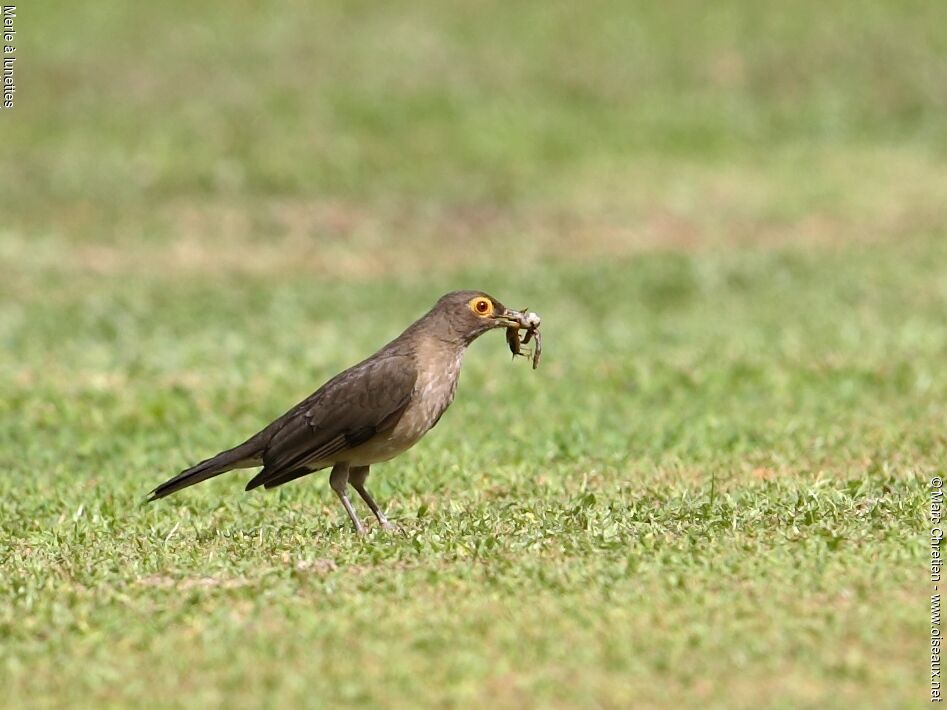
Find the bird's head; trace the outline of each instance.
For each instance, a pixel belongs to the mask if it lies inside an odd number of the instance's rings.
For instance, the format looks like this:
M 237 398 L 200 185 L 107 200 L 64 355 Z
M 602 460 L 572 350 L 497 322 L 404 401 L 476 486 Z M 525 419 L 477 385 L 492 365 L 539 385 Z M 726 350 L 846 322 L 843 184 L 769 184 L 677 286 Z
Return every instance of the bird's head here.
M 433 320 L 445 339 L 450 339 L 466 345 L 487 331 L 496 328 L 507 327 L 521 323 L 522 314 L 506 307 L 496 299 L 481 291 L 455 291 L 442 296 L 427 316 Z

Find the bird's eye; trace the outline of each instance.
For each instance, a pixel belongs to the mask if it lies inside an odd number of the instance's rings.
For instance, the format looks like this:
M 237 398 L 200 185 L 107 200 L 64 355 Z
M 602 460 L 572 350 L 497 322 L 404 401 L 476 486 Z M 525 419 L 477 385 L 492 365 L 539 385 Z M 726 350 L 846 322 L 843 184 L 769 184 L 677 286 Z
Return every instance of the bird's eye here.
M 487 316 L 492 314 L 493 310 L 493 305 L 489 299 L 482 297 L 476 297 L 469 302 L 469 306 L 473 312 L 480 316 Z

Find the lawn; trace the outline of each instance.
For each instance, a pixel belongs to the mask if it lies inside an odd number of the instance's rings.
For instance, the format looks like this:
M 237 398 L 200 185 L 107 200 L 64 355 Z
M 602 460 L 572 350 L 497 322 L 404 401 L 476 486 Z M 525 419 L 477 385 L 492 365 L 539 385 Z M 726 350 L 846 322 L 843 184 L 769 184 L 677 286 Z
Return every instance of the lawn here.
M 381 7 L 370 3 L 101 3 L 80 9 L 32 5 L 19 12 L 16 109 L 0 114 L 0 688 L 3 706 L 450 707 L 784 707 L 919 706 L 927 701 L 926 480 L 947 462 L 947 4 L 801 1 L 773 11 L 754 3 L 422 3 Z M 185 466 L 244 439 L 341 369 L 374 351 L 454 288 L 477 288 L 542 314 L 545 352 L 538 371 L 510 357 L 501 333 L 488 334 L 470 348 L 456 401 L 434 431 L 410 452 L 373 470 L 370 486 L 400 531 L 356 537 L 321 473 L 270 492 L 242 492 L 252 472 L 233 472 L 150 505 L 146 492 Z

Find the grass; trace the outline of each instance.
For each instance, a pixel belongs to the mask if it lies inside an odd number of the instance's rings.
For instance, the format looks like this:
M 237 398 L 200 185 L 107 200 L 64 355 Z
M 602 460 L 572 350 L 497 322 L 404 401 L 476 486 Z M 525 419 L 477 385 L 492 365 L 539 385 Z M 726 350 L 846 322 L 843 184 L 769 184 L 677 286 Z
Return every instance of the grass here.
M 17 103 L 0 144 L 0 462 L 0 700 L 7 706 L 557 706 L 919 706 L 926 698 L 925 482 L 947 458 L 947 321 L 947 130 L 942 119 L 947 17 L 938 3 L 797 3 L 777 13 L 746 3 L 654 5 L 442 4 L 381 8 L 364 3 L 227 6 L 101 3 L 75 14 L 38 6 L 20 16 Z M 444 290 L 483 287 L 512 306 L 528 305 L 544 315 L 545 355 L 539 371 L 511 362 L 500 334 L 487 335 L 470 348 L 457 400 L 434 432 L 410 452 L 374 470 L 370 486 L 402 531 L 355 539 L 323 476 L 316 475 L 267 494 L 243 494 L 246 476 L 235 472 L 149 506 L 143 494 L 174 472 L 255 431 L 332 375 L 393 337 Z

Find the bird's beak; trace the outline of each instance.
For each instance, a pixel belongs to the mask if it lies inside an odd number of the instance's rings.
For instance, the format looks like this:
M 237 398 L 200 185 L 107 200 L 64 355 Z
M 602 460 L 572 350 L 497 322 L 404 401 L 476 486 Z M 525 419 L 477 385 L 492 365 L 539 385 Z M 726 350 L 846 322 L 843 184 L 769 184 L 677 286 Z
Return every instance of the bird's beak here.
M 507 308 L 505 308 L 502 313 L 498 313 L 495 317 L 497 327 L 516 327 L 514 326 L 524 327 L 525 311 L 519 311 Z

